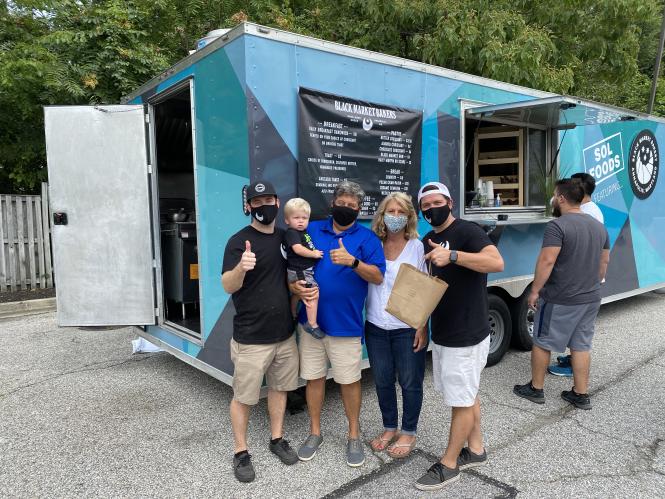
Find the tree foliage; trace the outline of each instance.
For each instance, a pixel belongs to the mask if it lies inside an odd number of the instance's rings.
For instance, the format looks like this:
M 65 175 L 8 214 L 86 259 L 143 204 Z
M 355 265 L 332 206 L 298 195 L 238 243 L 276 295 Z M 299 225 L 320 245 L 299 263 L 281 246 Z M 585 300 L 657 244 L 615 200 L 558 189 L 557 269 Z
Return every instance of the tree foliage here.
M 526 0 L 299 0 L 0 0 L 0 192 L 33 190 L 46 178 L 42 106 L 56 104 L 112 103 L 187 54 L 199 38 L 212 29 L 232 26 L 246 20 L 279 28 L 548 91 L 575 95 L 644 112 L 646 108 L 663 10 L 663 0 L 559 0 L 551 3 Z M 665 115 L 665 80 L 660 80 L 655 113 Z

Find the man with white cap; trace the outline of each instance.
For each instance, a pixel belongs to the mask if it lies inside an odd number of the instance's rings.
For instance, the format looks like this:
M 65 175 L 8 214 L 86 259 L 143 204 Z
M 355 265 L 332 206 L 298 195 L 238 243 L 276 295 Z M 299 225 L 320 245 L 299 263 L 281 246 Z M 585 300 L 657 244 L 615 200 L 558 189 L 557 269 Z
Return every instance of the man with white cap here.
M 421 490 L 438 490 L 459 479 L 461 469 L 482 465 L 487 461 L 480 425 L 480 402 L 478 394 L 481 372 L 486 363 L 490 343 L 488 322 L 487 273 L 503 271 L 504 265 L 502 257 L 483 229 L 475 223 L 455 218 L 452 214 L 453 203 L 448 188 L 440 182 L 431 182 L 421 187 L 418 196 L 418 202 L 424 218 L 434 228 L 423 239 L 427 261 L 432 263 L 432 274 L 447 282 L 449 287 L 431 316 L 432 353 L 434 386 L 443 396 L 444 404 L 453 408 L 448 444 L 444 455 L 414 485 Z

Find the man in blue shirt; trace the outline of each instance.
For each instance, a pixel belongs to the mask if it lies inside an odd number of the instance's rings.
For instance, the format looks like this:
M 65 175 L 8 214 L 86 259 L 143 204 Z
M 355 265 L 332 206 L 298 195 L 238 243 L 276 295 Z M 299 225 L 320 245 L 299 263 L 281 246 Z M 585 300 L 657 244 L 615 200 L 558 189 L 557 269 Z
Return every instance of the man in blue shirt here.
M 319 296 L 317 322 L 325 334 L 324 339 L 317 339 L 305 332 L 303 325 L 306 321 L 306 314 L 301 310 L 298 327 L 301 368 L 300 376 L 307 381 L 306 396 L 310 418 L 311 434 L 301 446 L 298 452 L 299 460 L 308 461 L 312 459 L 322 442 L 320 423 L 321 410 L 324 400 L 326 378 L 330 361 L 333 378 L 341 387 L 341 393 L 349 428 L 346 454 L 348 466 L 361 466 L 365 460 L 363 448 L 359 432 L 359 417 L 361 402 L 361 374 L 363 322 L 363 309 L 368 290 L 368 283 L 381 284 L 386 265 L 382 246 L 378 237 L 370 230 L 360 225 L 356 221 L 365 194 L 357 183 L 345 181 L 335 187 L 331 211 L 332 217 L 326 220 L 311 222 L 308 227 L 308 231 L 317 249 L 322 250 L 325 254 L 316 267 L 314 277 L 319 287 Z M 297 284 L 291 288 L 297 293 L 303 292 Z

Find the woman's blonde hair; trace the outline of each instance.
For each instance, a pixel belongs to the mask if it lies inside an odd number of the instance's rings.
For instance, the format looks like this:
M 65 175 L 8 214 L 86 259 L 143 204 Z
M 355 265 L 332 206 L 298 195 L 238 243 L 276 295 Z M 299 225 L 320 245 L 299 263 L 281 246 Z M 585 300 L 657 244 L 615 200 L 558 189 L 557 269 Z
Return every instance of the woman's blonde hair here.
M 372 222 L 372 230 L 383 242 L 387 237 L 387 231 L 384 220 L 386 209 L 389 202 L 393 200 L 399 204 L 401 208 L 405 210 L 407 214 L 407 223 L 405 229 L 405 235 L 406 239 L 411 239 L 420 238 L 417 229 L 417 215 L 410 196 L 402 192 L 391 192 L 381 202 L 376 212 Z

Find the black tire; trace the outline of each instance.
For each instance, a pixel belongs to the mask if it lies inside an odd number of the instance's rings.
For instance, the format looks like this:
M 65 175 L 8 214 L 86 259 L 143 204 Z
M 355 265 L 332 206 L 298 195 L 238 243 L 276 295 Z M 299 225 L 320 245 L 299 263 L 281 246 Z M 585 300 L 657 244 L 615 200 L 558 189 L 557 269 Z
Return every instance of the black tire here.
M 490 347 L 487 362 L 487 366 L 491 366 L 497 364 L 503 357 L 507 351 L 510 345 L 512 333 L 512 325 L 510 311 L 504 300 L 498 296 L 493 294 L 488 294 L 489 310 L 490 340 Z
M 512 307 L 511 313 L 513 321 L 513 337 L 512 342 L 514 347 L 527 351 L 532 349 L 532 345 L 534 317 L 535 312 L 528 307 L 528 297 L 532 286 L 528 286 L 524 292 L 514 303 Z

